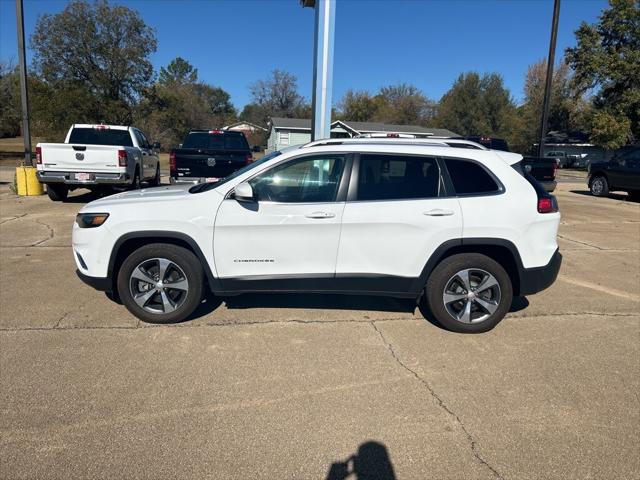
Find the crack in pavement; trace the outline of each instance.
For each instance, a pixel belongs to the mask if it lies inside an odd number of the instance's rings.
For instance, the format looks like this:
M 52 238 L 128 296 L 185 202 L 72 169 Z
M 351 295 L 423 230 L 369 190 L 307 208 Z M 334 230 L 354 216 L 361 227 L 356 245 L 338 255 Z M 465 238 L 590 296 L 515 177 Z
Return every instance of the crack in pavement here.
M 303 320 L 295 319 L 240 322 L 231 322 L 196 324 L 183 323 L 173 324 L 145 324 L 138 319 L 134 325 L 104 326 L 70 326 L 60 328 L 58 324 L 72 312 L 68 312 L 59 318 L 54 326 L 28 327 L 0 327 L 0 332 L 45 331 L 88 330 L 126 330 L 166 328 L 182 328 L 186 329 L 251 326 L 281 324 L 363 324 L 371 324 L 375 322 L 407 322 L 411 321 L 428 322 L 424 319 L 419 317 L 412 318 L 404 317 L 381 318 L 373 320 L 367 318 L 363 319 L 337 320 Z M 588 312 L 571 312 L 554 314 L 520 315 L 509 314 L 509 318 L 516 319 L 531 319 L 548 317 L 579 316 L 620 317 L 633 318 L 640 318 L 640 314 L 630 313 L 611 313 L 586 311 Z
M 9 222 L 26 216 L 28 214 L 24 213 L 26 214 L 20 214 L 11 218 L 5 220 L 1 222 L 0 221 L 0 225 L 2 225 Z
M 576 243 L 583 245 L 603 251 L 607 251 L 608 249 L 595 245 L 589 244 L 589 243 L 576 240 L 566 237 L 558 233 L 557 237 L 564 240 Z
M 465 435 L 470 445 L 471 450 L 475 458 L 493 474 L 495 478 L 502 479 L 501 474 L 482 457 L 478 451 L 478 445 L 476 440 L 464 424 L 460 418 L 444 401 L 440 395 L 434 390 L 432 386 L 415 371 L 406 365 L 398 356 L 392 345 L 385 337 L 381 330 L 380 331 L 376 325 L 374 320 L 369 323 L 379 335 L 383 343 L 387 348 L 398 365 L 407 371 L 411 373 L 413 377 L 426 387 L 430 394 L 436 401 L 439 406 L 450 416 L 453 418 Z
M 49 231 L 49 237 L 37 242 L 30 245 L 29 244 L 30 247 L 34 247 L 38 246 L 43 243 L 54 238 L 54 229 L 49 224 L 39 221 L 41 220 L 36 219 L 35 222 L 46 227 Z

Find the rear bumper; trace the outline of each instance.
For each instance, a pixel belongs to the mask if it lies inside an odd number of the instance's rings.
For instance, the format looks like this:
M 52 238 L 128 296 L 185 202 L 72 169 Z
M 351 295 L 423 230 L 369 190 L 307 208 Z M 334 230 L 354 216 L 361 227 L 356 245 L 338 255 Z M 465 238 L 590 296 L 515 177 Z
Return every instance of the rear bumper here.
M 80 270 L 76 270 L 77 276 L 86 284 L 97 290 L 106 292 L 111 291 L 113 287 L 111 279 L 107 277 L 93 277 L 83 274 Z
M 67 172 L 37 171 L 37 177 L 40 182 L 44 184 L 61 183 L 71 185 L 91 185 L 106 184 L 110 185 L 117 184 L 130 184 L 132 180 L 128 173 L 103 173 L 85 172 L 91 175 L 90 179 L 86 181 L 76 181 L 73 176 L 76 172 Z
M 176 177 L 170 176 L 170 184 L 196 184 L 210 182 L 214 182 L 213 178 L 223 178 L 221 177 Z
M 541 291 L 547 288 L 555 282 L 561 266 L 562 260 L 562 256 L 557 249 L 548 264 L 544 266 L 526 269 L 522 269 L 520 273 L 520 284 L 519 295 L 530 295 Z

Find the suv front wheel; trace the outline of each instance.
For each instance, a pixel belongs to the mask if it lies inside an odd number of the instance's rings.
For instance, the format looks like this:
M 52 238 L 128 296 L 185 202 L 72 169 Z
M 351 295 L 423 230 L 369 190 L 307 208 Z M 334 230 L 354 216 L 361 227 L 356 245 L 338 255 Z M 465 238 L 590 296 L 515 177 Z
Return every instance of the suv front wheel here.
M 500 264 L 485 255 L 472 253 L 455 254 L 443 260 L 432 272 L 427 282 L 425 294 L 430 312 L 438 323 L 448 330 L 463 333 L 481 333 L 492 329 L 501 321 L 509 310 L 512 302 L 513 293 L 512 284 L 509 276 Z
M 148 244 L 134 251 L 124 260 L 118 274 L 117 287 L 120 298 L 128 310 L 143 321 L 151 323 L 171 323 L 185 320 L 201 303 L 203 296 L 203 282 L 204 276 L 202 267 L 196 256 L 190 251 L 180 246 L 169 244 Z

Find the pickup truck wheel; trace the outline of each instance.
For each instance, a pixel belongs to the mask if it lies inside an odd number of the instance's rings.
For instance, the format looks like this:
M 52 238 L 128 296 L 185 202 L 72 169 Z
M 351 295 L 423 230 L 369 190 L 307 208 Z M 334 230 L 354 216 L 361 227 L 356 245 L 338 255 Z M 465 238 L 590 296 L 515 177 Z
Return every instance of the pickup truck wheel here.
M 161 185 L 161 177 L 159 164 L 156 168 L 156 172 L 154 177 L 152 181 L 150 183 L 151 186 L 157 186 Z
M 67 199 L 69 190 L 67 186 L 63 184 L 59 185 L 49 184 L 47 186 L 47 193 L 50 199 L 54 201 L 63 201 Z
M 590 183 L 590 190 L 592 195 L 600 197 L 608 195 L 609 191 L 609 187 L 607 179 L 603 175 L 598 175 L 593 178 Z
M 131 187 L 132 190 L 136 190 L 141 188 L 141 184 L 140 173 L 138 169 L 139 168 L 136 168 L 132 182 Z
M 513 291 L 510 278 L 502 266 L 492 259 L 484 255 L 472 253 L 465 253 L 451 256 L 442 261 L 431 274 L 427 282 L 425 294 L 429 309 L 439 324 L 448 330 L 463 333 L 481 333 L 492 329 L 503 319 L 511 306 Z
M 136 250 L 125 259 L 118 273 L 117 284 L 118 293 L 123 303 L 130 312 L 145 322 L 154 323 L 171 323 L 183 321 L 195 310 L 202 301 L 204 277 L 202 266 L 195 255 L 185 248 L 169 244 L 149 244 Z

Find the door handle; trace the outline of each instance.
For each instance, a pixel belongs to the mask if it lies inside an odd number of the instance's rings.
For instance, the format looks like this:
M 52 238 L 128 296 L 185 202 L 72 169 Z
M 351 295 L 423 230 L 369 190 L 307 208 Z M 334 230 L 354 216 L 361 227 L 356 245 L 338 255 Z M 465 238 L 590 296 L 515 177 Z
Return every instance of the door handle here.
M 305 217 L 313 219 L 320 219 L 331 218 L 335 217 L 335 214 L 331 212 L 317 211 L 305 215 Z
M 434 209 L 427 211 L 423 212 L 424 215 L 430 216 L 434 216 L 438 217 L 443 216 L 450 216 L 454 214 L 455 213 L 451 210 L 439 209 Z

